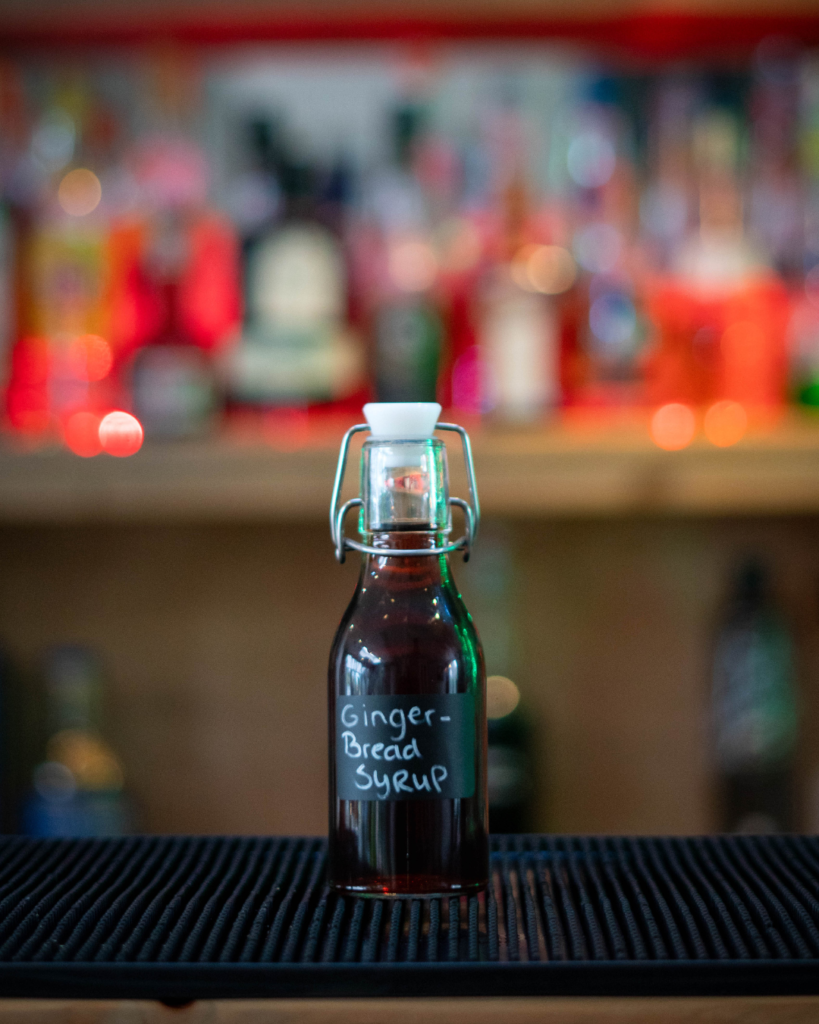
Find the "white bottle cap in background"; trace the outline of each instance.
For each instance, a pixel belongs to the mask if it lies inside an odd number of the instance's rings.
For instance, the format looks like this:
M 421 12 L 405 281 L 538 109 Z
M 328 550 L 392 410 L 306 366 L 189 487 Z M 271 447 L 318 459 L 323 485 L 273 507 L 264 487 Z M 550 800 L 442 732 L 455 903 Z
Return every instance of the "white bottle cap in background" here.
M 432 437 L 441 411 L 441 405 L 437 403 L 406 402 L 402 403 L 368 403 L 362 408 L 371 430 L 371 436 L 378 440 L 422 440 Z

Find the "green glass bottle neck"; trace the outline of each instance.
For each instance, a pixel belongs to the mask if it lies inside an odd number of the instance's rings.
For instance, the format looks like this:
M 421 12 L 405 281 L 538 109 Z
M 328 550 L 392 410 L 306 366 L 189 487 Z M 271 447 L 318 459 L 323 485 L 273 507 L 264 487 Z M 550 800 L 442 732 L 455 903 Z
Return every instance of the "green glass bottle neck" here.
M 434 547 L 436 536 L 441 540 L 445 539 L 451 528 L 448 475 L 445 446 L 439 439 L 431 438 L 417 441 L 394 441 L 368 440 L 362 448 L 360 532 L 365 535 L 412 533 L 416 538 L 421 534 L 429 535 L 433 543 L 403 544 L 404 548 L 421 547 Z
M 409 549 L 433 548 L 444 543 L 444 535 L 431 531 L 399 530 L 395 531 L 381 531 L 365 535 L 367 544 L 378 549 L 383 549 L 383 554 L 366 553 L 362 557 L 362 581 L 367 580 L 369 587 L 377 579 L 379 589 L 406 591 L 432 587 L 431 595 L 454 584 L 447 554 L 424 556 L 402 557 L 391 552 Z

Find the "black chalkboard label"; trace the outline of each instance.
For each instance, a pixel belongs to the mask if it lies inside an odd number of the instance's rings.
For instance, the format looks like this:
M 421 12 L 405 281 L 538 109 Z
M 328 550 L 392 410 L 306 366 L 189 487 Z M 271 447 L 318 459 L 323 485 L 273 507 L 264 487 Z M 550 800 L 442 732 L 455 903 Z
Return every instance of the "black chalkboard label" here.
M 337 696 L 336 727 L 336 777 L 338 798 L 344 800 L 401 800 L 469 798 L 475 793 L 475 702 L 472 694 L 447 694 L 443 695 Z

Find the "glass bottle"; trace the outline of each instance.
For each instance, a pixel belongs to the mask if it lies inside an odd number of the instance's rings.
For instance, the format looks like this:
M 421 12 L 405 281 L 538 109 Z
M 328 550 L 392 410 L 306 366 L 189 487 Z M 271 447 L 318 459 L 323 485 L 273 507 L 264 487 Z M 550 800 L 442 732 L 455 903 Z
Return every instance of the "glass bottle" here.
M 337 631 L 330 658 L 329 679 L 330 780 L 330 885 L 338 890 L 372 895 L 468 893 L 486 885 L 488 872 L 485 676 L 483 653 L 472 620 L 453 581 L 447 554 L 465 543 L 447 544 L 451 523 L 445 446 L 432 435 L 441 406 L 434 403 L 377 403 L 364 407 L 373 434 L 363 445 L 361 477 L 360 530 L 365 544 L 343 539 L 343 513 L 333 516 L 337 550 L 351 547 L 364 552 L 358 587 Z M 473 515 L 469 510 L 466 544 L 471 539 Z
M 711 712 L 719 805 L 719 830 L 741 832 L 766 832 L 789 831 L 794 828 L 794 760 L 799 721 L 791 635 L 773 600 L 764 566 L 754 558 L 743 565 L 736 579 L 732 598 L 720 630 L 713 661 Z
M 49 650 L 45 663 L 45 681 L 49 734 L 44 760 L 34 768 L 31 788 L 23 807 L 23 831 L 29 835 L 42 837 L 117 836 L 131 832 L 131 815 L 120 761 L 99 731 L 102 716 L 103 678 L 99 661 L 93 652 L 81 646 L 64 645 Z

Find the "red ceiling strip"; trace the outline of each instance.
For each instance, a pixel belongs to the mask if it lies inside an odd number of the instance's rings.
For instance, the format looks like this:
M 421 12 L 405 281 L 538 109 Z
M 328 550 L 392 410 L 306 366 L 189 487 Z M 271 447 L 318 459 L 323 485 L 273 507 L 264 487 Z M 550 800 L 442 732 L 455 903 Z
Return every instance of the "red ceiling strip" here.
M 784 36 L 807 45 L 819 45 L 819 14 L 760 14 L 750 15 L 661 13 L 597 18 L 565 18 L 453 16 L 429 17 L 351 13 L 304 16 L 296 13 L 269 15 L 257 11 L 216 9 L 127 17 L 96 16 L 76 9 L 73 18 L 10 19 L 0 16 L 0 46 L 7 52 L 18 48 L 140 44 L 158 40 L 210 46 L 253 41 L 274 42 L 512 40 L 555 39 L 585 43 L 604 50 L 649 58 L 671 59 L 693 56 L 743 56 L 768 36 Z

